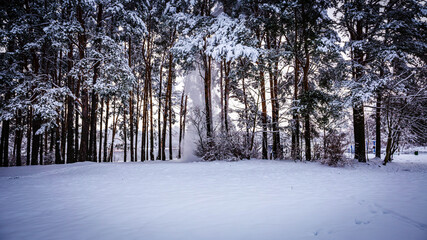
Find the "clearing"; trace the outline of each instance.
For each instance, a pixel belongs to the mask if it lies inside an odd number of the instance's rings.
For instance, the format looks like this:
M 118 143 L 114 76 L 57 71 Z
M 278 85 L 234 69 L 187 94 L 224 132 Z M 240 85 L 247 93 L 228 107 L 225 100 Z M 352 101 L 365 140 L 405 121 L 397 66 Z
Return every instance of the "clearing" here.
M 407 155 L 396 156 L 395 161 L 384 167 L 377 161 L 372 161 L 367 164 L 354 163 L 344 168 L 334 168 L 315 163 L 287 161 L 252 160 L 233 162 L 163 162 L 159 161 L 139 163 L 80 163 L 68 165 L 58 165 L 0 168 L 0 239 L 145 239 L 149 240 L 164 239 L 245 239 L 376 239 L 399 240 L 404 239 L 427 240 L 427 153 L 419 156 Z

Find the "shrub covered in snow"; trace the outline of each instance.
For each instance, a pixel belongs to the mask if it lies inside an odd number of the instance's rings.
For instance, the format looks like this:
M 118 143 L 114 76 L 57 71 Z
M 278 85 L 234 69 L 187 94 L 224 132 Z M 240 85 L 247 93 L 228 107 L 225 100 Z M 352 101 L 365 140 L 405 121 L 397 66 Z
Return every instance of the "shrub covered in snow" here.
M 346 147 L 347 143 L 346 138 L 346 134 L 344 133 L 339 133 L 336 131 L 331 131 L 328 135 L 325 140 L 325 159 L 322 160 L 322 163 L 327 164 L 330 166 L 344 166 L 346 162 L 346 160 L 344 154 Z
M 220 134 L 220 135 L 207 139 L 203 142 L 199 142 L 195 154 L 201 158 L 206 161 L 225 160 L 229 160 L 233 161 L 240 160 L 245 158 L 248 159 L 250 158 L 250 154 L 245 148 L 244 144 L 242 144 L 238 134 Z

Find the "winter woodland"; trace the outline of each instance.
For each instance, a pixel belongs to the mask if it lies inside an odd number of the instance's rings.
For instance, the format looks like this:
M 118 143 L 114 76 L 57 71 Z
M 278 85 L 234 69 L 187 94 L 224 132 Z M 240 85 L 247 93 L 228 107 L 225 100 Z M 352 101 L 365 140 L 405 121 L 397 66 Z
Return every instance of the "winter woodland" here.
M 0 119 L 1 123 L 0 161 L 2 166 L 57 164 L 91 161 L 95 162 L 163 160 L 182 158 L 184 142 L 195 142 L 194 154 L 205 161 L 254 158 L 273 159 L 327 160 L 333 166 L 342 160 L 344 151 L 351 151 L 359 162 L 366 162 L 367 154 L 375 149 L 376 157 L 383 158 L 384 165 L 392 160 L 394 153 L 404 146 L 426 146 L 426 93 L 426 5 L 421 0 L 397 1 L 328 1 L 324 0 L 256 1 L 175 0 L 164 1 L 90 0 L 59 1 L 11 1 L 2 3 L 0 15 L 1 25 Z
M 427 6 L 424 0 L 49 0 L 5 0 L 0 5 L 0 239 L 205 239 L 350 239 L 425 240 L 427 235 Z

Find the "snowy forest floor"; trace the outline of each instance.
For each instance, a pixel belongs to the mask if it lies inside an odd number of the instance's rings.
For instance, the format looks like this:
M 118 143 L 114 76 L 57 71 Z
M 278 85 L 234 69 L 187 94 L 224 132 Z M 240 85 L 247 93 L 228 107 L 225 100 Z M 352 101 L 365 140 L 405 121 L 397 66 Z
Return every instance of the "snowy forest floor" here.
M 110 163 L 80 163 L 65 165 L 14 167 L 0 169 L 0 239 L 145 239 L 149 240 L 164 239 L 270 239 L 397 239 L 427 239 L 427 154 L 415 155 L 401 155 L 384 168 L 378 160 L 372 160 L 367 164 L 354 163 L 343 168 L 332 168 L 318 163 L 286 161 L 252 160 L 233 162 L 178 162 Z

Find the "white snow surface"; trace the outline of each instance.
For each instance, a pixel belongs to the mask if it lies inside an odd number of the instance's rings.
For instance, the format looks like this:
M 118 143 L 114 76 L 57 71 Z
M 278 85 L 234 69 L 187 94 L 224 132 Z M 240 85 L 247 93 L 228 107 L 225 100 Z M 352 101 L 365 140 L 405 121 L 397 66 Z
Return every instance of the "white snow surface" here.
M 149 240 L 182 239 L 245 239 L 347 239 L 426 240 L 427 236 L 427 154 L 415 155 L 402 155 L 385 167 L 381 165 L 379 160 L 372 160 L 367 164 L 354 163 L 344 168 L 334 168 L 317 163 L 286 161 L 252 160 L 233 162 L 184 162 L 104 163 L 80 163 L 65 165 L 14 167 L 0 169 L 0 239 L 145 239 Z

